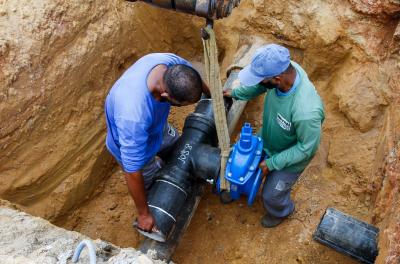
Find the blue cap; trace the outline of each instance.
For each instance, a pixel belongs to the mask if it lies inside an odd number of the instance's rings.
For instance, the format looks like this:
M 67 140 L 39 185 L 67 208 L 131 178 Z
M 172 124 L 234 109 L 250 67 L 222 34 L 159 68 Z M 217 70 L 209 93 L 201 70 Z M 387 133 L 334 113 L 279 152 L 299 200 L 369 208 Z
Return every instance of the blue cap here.
M 269 44 L 257 49 L 253 57 L 251 63 L 242 69 L 239 73 L 239 79 L 242 84 L 246 86 L 252 86 L 260 83 L 263 79 L 268 78 L 274 77 L 280 74 L 285 71 L 288 67 L 290 63 L 290 54 L 288 49 L 282 46 L 275 44 Z

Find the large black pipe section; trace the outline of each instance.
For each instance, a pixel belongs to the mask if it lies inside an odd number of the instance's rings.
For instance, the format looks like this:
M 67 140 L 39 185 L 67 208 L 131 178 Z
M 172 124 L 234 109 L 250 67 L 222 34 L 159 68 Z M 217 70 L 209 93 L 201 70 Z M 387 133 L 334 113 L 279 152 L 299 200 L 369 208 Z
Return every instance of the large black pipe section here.
M 373 264 L 378 254 L 377 239 L 379 231 L 376 227 L 345 214 L 333 208 L 328 208 L 325 213 L 313 236 L 314 239 L 319 242 L 334 249 L 339 252 L 354 258 L 362 263 Z
M 197 179 L 213 179 L 218 176 L 220 165 L 220 150 L 215 147 L 217 143 L 217 137 L 213 115 L 211 99 L 202 99 L 197 105 L 194 113 L 189 114 L 185 121 L 182 135 L 175 146 L 173 152 L 166 161 L 166 165 L 157 175 L 154 184 L 151 186 L 148 197 L 148 204 L 155 221 L 157 227 L 162 233 L 166 237 L 176 222 L 177 217 L 185 201 L 192 191 L 192 187 Z
M 223 18 L 229 16 L 233 8 L 239 5 L 240 0 L 127 0 L 130 2 L 135 2 L 140 1 L 145 2 L 154 6 L 178 11 L 202 17 L 209 19 L 218 19 Z

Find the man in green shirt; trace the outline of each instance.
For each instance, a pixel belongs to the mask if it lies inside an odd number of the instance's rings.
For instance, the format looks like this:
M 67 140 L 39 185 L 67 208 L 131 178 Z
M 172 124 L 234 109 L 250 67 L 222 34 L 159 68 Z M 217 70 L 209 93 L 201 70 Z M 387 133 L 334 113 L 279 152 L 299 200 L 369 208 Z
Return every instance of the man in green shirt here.
M 229 96 L 241 100 L 250 100 L 265 93 L 263 118 L 263 123 L 260 133 L 263 139 L 266 158 L 259 165 L 266 177 L 262 193 L 264 206 L 267 212 L 262 218 L 262 227 L 273 227 L 278 225 L 286 218 L 294 212 L 294 203 L 290 197 L 291 189 L 305 168 L 311 161 L 320 143 L 322 123 L 324 119 L 324 109 L 321 99 L 306 73 L 296 62 L 290 60 L 290 53 L 285 47 L 274 44 L 269 44 L 258 49 L 252 59 L 251 64 L 240 71 L 239 78 L 243 86 L 233 90 L 224 92 L 224 96 Z

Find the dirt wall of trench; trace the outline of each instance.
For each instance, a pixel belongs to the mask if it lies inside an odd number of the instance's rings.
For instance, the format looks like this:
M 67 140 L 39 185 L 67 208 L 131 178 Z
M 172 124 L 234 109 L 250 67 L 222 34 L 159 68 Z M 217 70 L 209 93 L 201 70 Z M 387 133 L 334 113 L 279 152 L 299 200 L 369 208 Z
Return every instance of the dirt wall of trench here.
M 255 1 L 242 1 L 240 8 L 234 11 L 232 16 L 216 25 L 220 49 L 226 54 L 222 62 L 223 68 L 231 63 L 232 55 L 240 44 L 244 35 L 257 35 L 265 38 L 267 42 L 276 42 L 285 44 L 290 50 L 294 59 L 302 65 L 317 88 L 325 103 L 326 119 L 324 123 L 323 138 L 318 155 L 303 174 L 307 177 L 312 176 L 316 170 L 322 179 L 333 172 L 338 185 L 340 196 L 356 199 L 360 210 L 339 204 L 339 208 L 354 216 L 374 224 L 381 228 L 379 240 L 380 254 L 376 263 L 396 263 L 400 261 L 399 206 L 399 197 L 398 193 L 400 181 L 399 159 L 400 93 L 399 35 L 400 31 L 399 17 L 400 13 L 400 2 L 394 1 L 287 1 L 283 4 L 279 1 Z M 246 108 L 243 118 L 257 125 L 261 125 L 262 97 Z M 305 186 L 296 186 L 299 192 Z
M 202 19 L 155 8 L 139 3 L 129 4 L 122 1 L 78 1 L 58 2 L 44 0 L 26 2 L 7 0 L 0 3 L 0 123 L 0 197 L 21 205 L 28 212 L 53 220 L 58 219 L 106 188 L 103 183 L 116 165 L 104 147 L 105 125 L 103 114 L 103 103 L 108 90 L 125 69 L 141 56 L 150 52 L 174 52 L 194 62 L 202 61 L 202 51 L 199 30 L 203 23 Z M 391 0 L 371 2 L 362 0 L 338 1 L 306 1 L 244 0 L 229 18 L 216 22 L 216 27 L 222 70 L 231 64 L 236 51 L 246 36 L 257 35 L 266 41 L 284 44 L 291 50 L 294 59 L 305 68 L 325 102 L 326 114 L 323 139 L 318 156 L 310 167 L 314 174 L 324 175 L 327 170 L 339 182 L 341 195 L 351 197 L 362 203 L 362 209 L 354 214 L 381 227 L 381 254 L 378 258 L 379 263 L 398 259 L 399 228 L 398 191 L 399 181 L 398 158 L 399 98 L 399 2 Z M 260 126 L 263 98 L 259 98 L 246 109 L 243 119 Z M 169 120 L 178 125 L 182 124 L 183 118 L 181 111 L 174 109 Z
M 196 58 L 201 44 L 195 38 L 197 31 L 191 26 L 193 18 L 170 12 L 162 12 L 142 4 L 128 4 L 123 1 L 31 1 L 27 3 L 19 1 L 2 1 L 0 8 L 0 26 L 1 30 L 0 47 L 0 121 L 0 144 L 1 148 L 0 167 L 0 191 L 1 197 L 24 206 L 29 212 L 51 219 L 64 214 L 84 200 L 93 195 L 99 183 L 105 179 L 115 165 L 104 147 L 105 125 L 103 106 L 106 94 L 112 85 L 127 67 L 143 55 L 154 51 L 165 52 L 175 52 L 185 57 Z M 176 25 L 186 25 L 181 29 Z

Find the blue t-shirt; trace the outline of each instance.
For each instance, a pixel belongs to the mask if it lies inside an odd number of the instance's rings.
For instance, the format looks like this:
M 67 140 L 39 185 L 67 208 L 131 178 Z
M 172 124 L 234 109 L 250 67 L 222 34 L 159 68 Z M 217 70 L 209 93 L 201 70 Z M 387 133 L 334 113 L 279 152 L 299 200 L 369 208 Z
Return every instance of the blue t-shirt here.
M 140 59 L 128 69 L 112 87 L 106 99 L 105 106 L 105 110 L 107 129 L 106 146 L 111 153 L 122 166 L 125 172 L 136 172 L 143 168 L 146 163 L 158 152 L 162 142 L 163 134 L 163 128 L 166 123 L 170 108 L 169 102 L 160 102 L 155 99 L 150 92 L 147 85 L 147 78 L 151 70 L 156 66 L 160 64 L 164 64 L 168 67 L 178 64 L 183 64 L 191 66 L 189 62 L 173 54 L 167 53 L 154 53 L 145 56 Z

